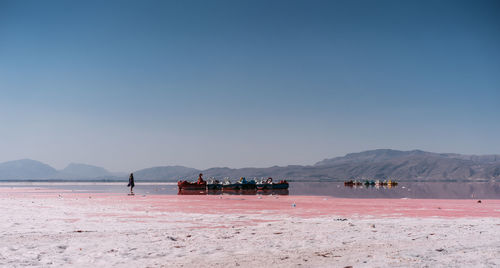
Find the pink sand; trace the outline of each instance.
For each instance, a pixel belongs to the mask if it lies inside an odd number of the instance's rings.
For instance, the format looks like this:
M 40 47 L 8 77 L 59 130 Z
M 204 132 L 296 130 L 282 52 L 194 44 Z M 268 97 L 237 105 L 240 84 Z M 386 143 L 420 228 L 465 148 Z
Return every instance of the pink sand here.
M 95 193 L 72 193 L 64 192 L 58 193 L 44 189 L 15 189 L 1 188 L 0 194 L 28 198 L 64 198 L 65 202 L 77 202 L 83 199 L 92 199 L 91 205 L 95 202 L 102 202 L 106 204 L 118 204 L 128 207 L 132 210 L 144 210 L 160 212 L 171 212 L 217 214 L 279 214 L 309 218 L 313 217 L 333 215 L 344 217 L 362 217 L 371 216 L 379 218 L 394 217 L 441 217 L 450 218 L 473 217 L 500 217 L 500 200 L 484 200 L 480 203 L 475 200 L 423 199 L 352 199 L 317 196 L 247 196 L 225 195 L 192 195 L 188 196 L 176 195 L 143 195 L 129 196 L 125 194 Z M 99 216 L 118 216 L 111 213 Z

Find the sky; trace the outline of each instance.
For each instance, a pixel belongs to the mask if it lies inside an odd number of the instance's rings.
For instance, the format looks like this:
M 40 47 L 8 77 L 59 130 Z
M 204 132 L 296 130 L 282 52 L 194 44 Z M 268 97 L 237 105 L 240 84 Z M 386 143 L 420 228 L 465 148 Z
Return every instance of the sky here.
M 228 1 L 27 1 L 0 0 L 0 162 L 28 158 L 38 160 L 60 169 L 73 162 L 102 166 L 113 171 L 128 171 L 155 166 L 182 165 L 202 169 L 212 167 L 262 167 L 293 164 L 309 165 L 326 158 L 378 148 L 473 154 L 500 154 L 500 1 L 358 1 L 293 1 L 232 0 Z

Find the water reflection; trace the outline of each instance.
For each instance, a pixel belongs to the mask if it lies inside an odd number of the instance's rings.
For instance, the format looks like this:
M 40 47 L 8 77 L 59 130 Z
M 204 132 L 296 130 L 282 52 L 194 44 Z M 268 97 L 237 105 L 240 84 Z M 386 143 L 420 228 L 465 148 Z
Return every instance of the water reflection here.
M 362 188 L 367 188 L 384 189 L 389 189 L 397 187 L 397 184 L 393 185 L 394 184 L 388 184 L 382 185 L 378 184 L 374 185 L 368 184 L 370 185 L 363 184 L 357 185 L 359 184 L 345 184 L 344 182 L 344 187 L 357 189 Z
M 338 197 L 343 198 L 409 198 L 416 199 L 420 198 L 433 199 L 500 199 L 500 182 L 401 182 L 395 187 L 381 186 L 377 187 L 376 185 L 368 187 L 364 185 L 360 186 L 345 187 L 344 183 L 332 182 L 290 182 L 290 195 L 321 195 Z
M 289 189 L 275 189 L 263 190 L 251 189 L 235 190 L 233 189 L 229 190 L 223 189 L 225 190 L 189 190 L 183 189 L 178 191 L 178 195 L 221 195 L 225 194 L 230 195 L 289 195 Z

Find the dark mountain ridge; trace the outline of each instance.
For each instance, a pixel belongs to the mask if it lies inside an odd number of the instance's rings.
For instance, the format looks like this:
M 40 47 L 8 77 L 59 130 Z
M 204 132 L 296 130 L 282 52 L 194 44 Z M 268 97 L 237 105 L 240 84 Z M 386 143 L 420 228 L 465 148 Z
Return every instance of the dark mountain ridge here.
M 424 181 L 452 180 L 457 181 L 491 180 L 495 181 L 500 180 L 500 155 L 466 155 L 447 153 L 435 153 L 418 150 L 404 151 L 385 149 L 379 149 L 356 153 L 351 153 L 341 157 L 326 159 L 309 166 L 294 165 L 284 166 L 275 166 L 264 168 L 238 168 L 218 167 L 202 170 L 181 166 L 165 166 L 155 167 L 134 171 L 135 179 L 146 181 L 176 181 L 182 179 L 196 180 L 198 173 L 203 173 L 205 178 L 212 177 L 222 178 L 226 177 L 235 178 L 244 177 L 251 178 L 272 177 L 276 179 L 309 180 L 339 180 L 373 178 L 380 179 L 390 178 L 409 181 L 415 180 Z M 71 164 L 66 168 L 60 171 L 37 161 L 27 159 L 0 163 L 0 180 L 44 179 L 75 180 L 126 180 L 128 175 L 111 173 L 103 168 L 81 164 Z

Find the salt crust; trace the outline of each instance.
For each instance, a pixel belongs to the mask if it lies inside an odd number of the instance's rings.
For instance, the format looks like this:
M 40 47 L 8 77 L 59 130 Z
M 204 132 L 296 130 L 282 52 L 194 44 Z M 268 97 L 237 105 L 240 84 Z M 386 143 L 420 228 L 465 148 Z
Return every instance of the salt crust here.
M 406 267 L 500 267 L 500 200 L 489 200 L 479 204 L 472 200 L 396 200 L 391 204 L 386 200 L 350 200 L 316 197 L 272 196 L 202 196 L 126 196 L 122 194 L 87 194 L 63 192 L 49 192 L 38 189 L 2 188 L 0 192 L 0 208 L 3 213 L 0 223 L 0 267 L 7 267 L 201 267 Z M 355 207 L 378 208 L 361 210 Z

